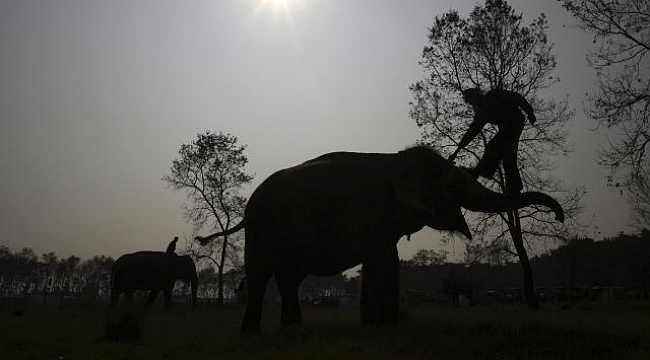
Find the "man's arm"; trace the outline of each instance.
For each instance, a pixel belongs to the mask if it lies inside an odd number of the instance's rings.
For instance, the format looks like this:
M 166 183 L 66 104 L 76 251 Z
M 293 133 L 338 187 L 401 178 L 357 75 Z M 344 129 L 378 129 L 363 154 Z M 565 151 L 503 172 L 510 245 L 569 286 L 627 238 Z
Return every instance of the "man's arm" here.
M 521 95 L 519 93 L 513 92 L 512 91 L 513 97 L 512 95 L 512 100 L 522 109 L 523 109 L 532 125 L 536 122 L 536 117 L 533 109 L 529 102 Z
M 458 147 L 455 151 L 449 158 L 450 161 L 453 161 L 459 151 L 470 143 L 480 132 L 486 123 L 488 119 L 479 112 L 477 112 L 473 121 L 470 125 L 468 129 L 459 142 Z
M 478 112 L 475 116 L 474 121 L 470 125 L 468 129 L 464 135 L 461 139 L 458 145 L 459 149 L 463 148 L 469 144 L 480 132 L 488 120 Z

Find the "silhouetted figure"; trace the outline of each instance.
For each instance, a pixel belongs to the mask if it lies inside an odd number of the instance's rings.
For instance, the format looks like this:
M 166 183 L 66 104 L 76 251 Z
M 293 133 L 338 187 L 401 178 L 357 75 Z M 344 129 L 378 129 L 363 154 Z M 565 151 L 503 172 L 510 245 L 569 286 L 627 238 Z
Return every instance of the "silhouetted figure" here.
M 486 146 L 484 154 L 473 171 L 476 176 L 480 175 L 486 178 L 492 178 L 499 164 L 499 160 L 503 162 L 506 180 L 507 191 L 511 193 L 519 193 L 523 187 L 517 164 L 517 155 L 519 138 L 523 130 L 525 119 L 522 109 L 526 114 L 532 125 L 536 120 L 532 107 L 522 95 L 512 91 L 497 89 L 491 90 L 485 94 L 477 87 L 463 91 L 464 100 L 472 106 L 475 116 L 467 131 L 461 139 L 457 149 L 448 159 L 453 161 L 459 151 L 470 143 L 480 132 L 487 123 L 498 125 L 498 133 L 490 140 Z
M 178 240 L 178 238 L 176 235 L 174 238 L 169 244 L 166 250 L 166 253 L 169 254 L 175 254 L 176 244 Z

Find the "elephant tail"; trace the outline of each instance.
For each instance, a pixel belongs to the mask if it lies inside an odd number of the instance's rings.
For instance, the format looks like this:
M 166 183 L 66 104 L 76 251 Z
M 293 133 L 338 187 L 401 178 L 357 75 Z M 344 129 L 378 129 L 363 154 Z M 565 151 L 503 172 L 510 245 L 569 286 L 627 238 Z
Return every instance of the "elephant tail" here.
M 198 241 L 201 245 L 206 245 L 207 243 L 220 236 L 227 236 L 237 232 L 241 230 L 245 227 L 246 223 L 245 219 L 242 220 L 242 221 L 233 227 L 225 231 L 216 233 L 206 236 L 196 236 L 194 241 Z

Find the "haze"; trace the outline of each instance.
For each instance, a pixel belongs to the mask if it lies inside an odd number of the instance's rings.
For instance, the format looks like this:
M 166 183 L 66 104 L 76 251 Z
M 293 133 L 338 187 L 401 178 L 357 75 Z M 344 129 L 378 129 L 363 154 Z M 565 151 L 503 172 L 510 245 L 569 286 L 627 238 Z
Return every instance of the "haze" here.
M 54 251 L 60 256 L 75 255 L 85 258 L 98 254 L 112 256 L 141 249 L 163 250 L 172 237 L 191 238 L 193 228 L 182 219 L 183 194 L 166 189 L 161 177 L 167 174 L 181 144 L 190 142 L 197 133 L 209 130 L 235 134 L 248 148 L 249 172 L 256 175 L 246 194 L 273 172 L 330 151 L 395 152 L 417 141 L 420 131 L 408 114 L 411 97 L 408 86 L 424 76 L 418 64 L 432 18 L 453 8 L 466 15 L 476 1 L 298 0 L 281 3 L 247 0 L 171 2 L 162 1 L 0 1 L 0 165 L 1 243 L 16 251 L 29 246 L 39 253 Z M 587 192 L 583 221 L 592 224 L 590 235 L 600 238 L 632 229 L 624 195 L 605 185 L 606 170 L 597 166 L 595 151 L 607 139 L 582 112 L 585 94 L 594 85 L 594 74 L 584 60 L 592 39 L 579 29 L 556 1 L 511 0 L 514 9 L 525 14 L 525 24 L 543 12 L 549 17 L 549 40 L 555 44 L 560 82 L 550 94 L 558 99 L 568 95 L 576 114 L 569 130 L 576 149 L 569 157 L 559 159 L 557 175 L 568 184 L 585 184 Z M 418 248 L 440 248 L 439 235 L 434 231 L 423 231 L 400 245 L 401 258 L 409 258 Z M 453 244 L 446 249 L 456 256 L 461 250 Z

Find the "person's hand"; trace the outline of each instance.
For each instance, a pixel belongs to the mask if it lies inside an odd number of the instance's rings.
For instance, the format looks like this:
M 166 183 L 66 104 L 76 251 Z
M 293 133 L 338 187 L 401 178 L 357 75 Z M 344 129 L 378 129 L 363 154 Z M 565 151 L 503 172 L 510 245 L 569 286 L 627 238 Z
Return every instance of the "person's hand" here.
M 460 149 L 461 148 L 457 148 L 454 152 L 454 153 L 451 154 L 448 159 L 450 162 L 454 163 L 455 158 L 457 155 Z

